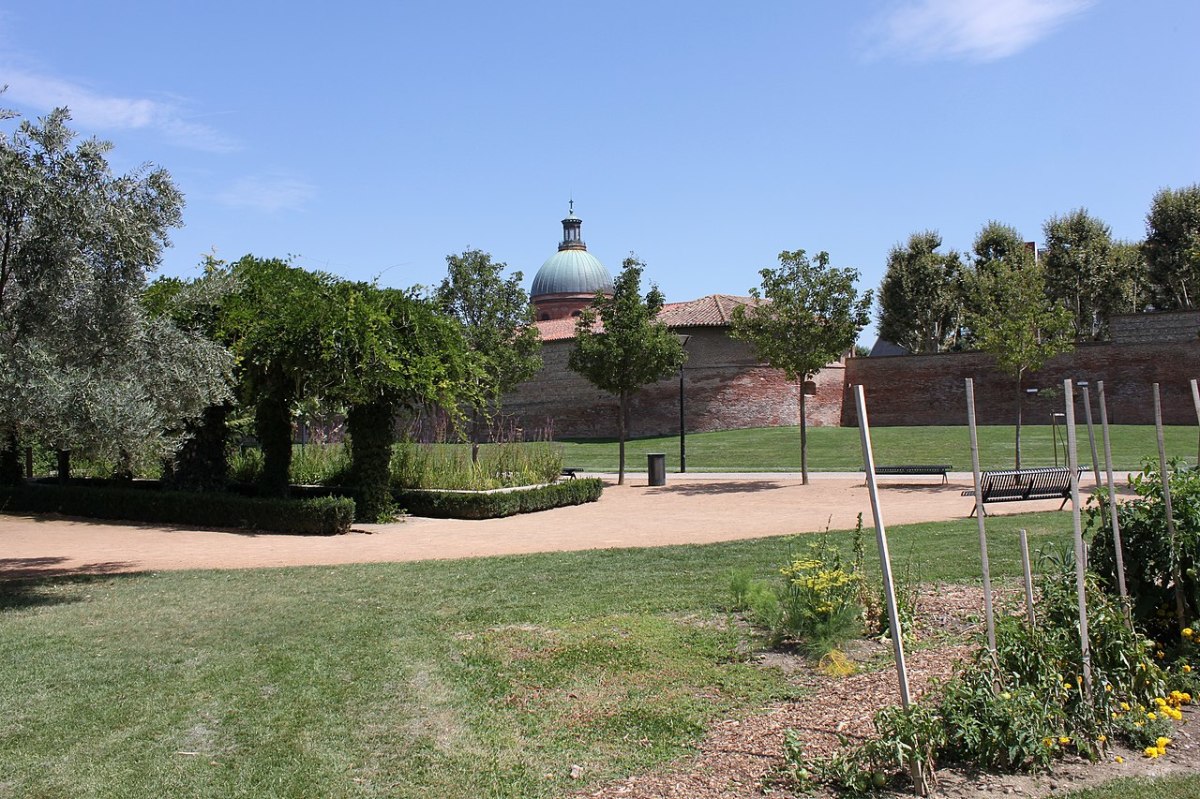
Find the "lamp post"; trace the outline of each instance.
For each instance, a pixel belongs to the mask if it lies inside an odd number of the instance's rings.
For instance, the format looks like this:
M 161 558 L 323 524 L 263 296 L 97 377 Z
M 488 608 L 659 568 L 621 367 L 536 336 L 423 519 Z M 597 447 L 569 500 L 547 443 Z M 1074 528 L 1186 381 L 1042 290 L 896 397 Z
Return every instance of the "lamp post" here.
M 679 373 L 679 436 L 680 440 L 679 447 L 679 473 L 686 473 L 686 428 L 685 405 L 685 381 L 684 366 L 681 362 Z M 686 348 L 691 335 L 681 334 L 676 334 L 682 348 Z

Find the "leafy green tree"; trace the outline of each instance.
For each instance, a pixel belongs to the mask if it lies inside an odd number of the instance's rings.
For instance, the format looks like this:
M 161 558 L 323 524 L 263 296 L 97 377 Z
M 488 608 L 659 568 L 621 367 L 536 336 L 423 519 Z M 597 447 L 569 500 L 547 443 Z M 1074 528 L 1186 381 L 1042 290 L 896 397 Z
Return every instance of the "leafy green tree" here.
M 1046 289 L 1049 298 L 1060 303 L 1072 312 L 1075 339 L 1080 340 L 1102 340 L 1108 337 L 1108 318 L 1114 314 L 1135 312 L 1140 306 L 1140 295 L 1146 282 L 1144 272 L 1139 261 L 1131 261 L 1112 239 L 1109 226 L 1082 208 L 1061 217 L 1054 216 L 1044 224 L 1045 249 L 1042 258 L 1045 270 Z
M 749 291 L 758 303 L 736 308 L 733 315 L 732 336 L 752 343 L 759 359 L 784 372 L 787 379 L 800 383 L 801 468 L 804 485 L 808 483 L 806 404 L 804 385 L 828 364 L 837 360 L 853 347 L 858 334 L 868 322 L 872 299 L 871 290 L 859 294 L 855 286 L 860 274 L 855 269 L 830 267 L 828 254 L 822 251 L 811 261 L 803 249 L 779 253 L 780 267 L 761 269 L 762 286 Z
M 292 405 L 320 387 L 324 374 L 322 365 L 323 339 L 329 330 L 328 321 L 337 308 L 335 287 L 337 282 L 332 276 L 305 271 L 278 259 L 261 259 L 248 254 L 230 266 L 224 279 L 232 281 L 234 289 L 220 304 L 217 335 L 234 351 L 242 403 L 253 410 L 255 431 L 264 454 L 259 490 L 268 495 L 284 495 L 288 490 L 293 438 Z
M 346 406 L 351 455 L 350 484 L 355 487 L 358 518 L 382 521 L 393 514 L 390 486 L 390 463 L 397 413 L 433 405 L 453 413 L 462 404 L 477 404 L 475 367 L 460 325 L 429 302 L 397 289 L 381 289 L 371 284 L 342 282 L 336 286 L 334 301 L 321 338 L 324 393 L 327 398 Z
M 1028 372 L 1038 370 L 1053 356 L 1070 350 L 1073 346 L 1071 312 L 1061 305 L 1048 299 L 1045 288 L 1045 271 L 1013 228 L 991 222 L 982 230 L 975 243 L 972 312 L 967 319 L 976 348 L 993 356 L 999 368 L 1015 378 L 1016 399 L 1015 468 L 1021 469 L 1021 431 L 1024 396 L 1023 376 Z
M 1154 196 L 1147 220 L 1147 237 L 1143 246 L 1156 306 L 1161 310 L 1191 309 L 1200 305 L 1200 183 L 1178 189 L 1163 188 Z
M 887 270 L 880 287 L 878 325 L 880 337 L 901 346 L 914 353 L 934 353 L 954 348 L 959 338 L 962 304 L 962 263 L 958 252 L 938 253 L 943 241 L 936 231 L 923 231 L 911 235 L 906 245 L 893 247 L 888 256 Z
M 17 442 L 36 439 L 58 448 L 60 479 L 68 477 L 72 449 L 128 463 L 138 453 L 170 451 L 181 437 L 184 421 L 227 392 L 228 355 L 219 347 L 174 326 L 169 320 L 149 318 L 139 299 L 147 276 L 159 263 L 171 229 L 181 222 L 182 197 L 165 169 L 146 167 L 121 175 L 112 173 L 107 157 L 112 145 L 95 139 L 77 140 L 64 108 L 36 121 L 21 120 L 10 134 L 0 137 L 0 397 L 0 424 L 5 478 L 12 479 Z M 0 111 L 0 118 L 13 119 L 16 115 Z
M 447 256 L 448 273 L 436 291 L 435 298 L 441 309 L 462 324 L 467 344 L 480 367 L 474 371 L 477 401 L 470 430 L 473 461 L 478 459 L 479 418 L 489 419 L 500 410 L 502 396 L 534 375 L 542 364 L 539 338 L 529 297 L 521 286 L 522 272 L 516 272 L 506 280 L 501 276 L 507 265 L 492 262 L 490 254 L 479 250 L 468 250 L 458 255 Z
M 646 265 L 631 254 L 623 263 L 622 270 L 614 282 L 612 297 L 597 292 L 593 305 L 585 309 L 577 321 L 574 347 L 569 357 L 569 368 L 582 375 L 600 389 L 616 396 L 618 400 L 619 466 L 618 484 L 623 484 L 625 471 L 625 446 L 628 429 L 630 399 L 644 386 L 658 381 L 677 371 L 687 358 L 681 343 L 657 318 L 664 304 L 664 295 L 653 285 L 643 298 L 641 294 L 641 277 Z

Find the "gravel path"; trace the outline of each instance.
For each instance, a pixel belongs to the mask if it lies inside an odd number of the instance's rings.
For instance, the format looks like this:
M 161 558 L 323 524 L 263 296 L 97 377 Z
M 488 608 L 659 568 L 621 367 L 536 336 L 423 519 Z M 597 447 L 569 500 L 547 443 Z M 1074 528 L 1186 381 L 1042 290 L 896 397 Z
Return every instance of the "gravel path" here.
M 871 525 L 870 501 L 861 475 L 814 474 L 809 485 L 803 486 L 797 474 L 669 474 L 666 487 L 648 487 L 644 473 L 629 475 L 625 486 L 608 485 L 599 502 L 502 519 L 475 521 L 412 518 L 386 525 L 357 525 L 350 534 L 333 537 L 304 537 L 138 524 L 122 524 L 49 516 L 0 516 L 0 579 L 57 573 L 267 567 L 445 559 L 540 552 L 703 543 L 854 527 L 858 513 Z M 955 474 L 947 486 L 937 478 L 880 478 L 885 525 L 966 518 L 974 503 L 959 492 L 971 486 L 969 475 Z M 1056 500 L 1000 504 L 988 513 L 1011 513 L 1056 509 Z

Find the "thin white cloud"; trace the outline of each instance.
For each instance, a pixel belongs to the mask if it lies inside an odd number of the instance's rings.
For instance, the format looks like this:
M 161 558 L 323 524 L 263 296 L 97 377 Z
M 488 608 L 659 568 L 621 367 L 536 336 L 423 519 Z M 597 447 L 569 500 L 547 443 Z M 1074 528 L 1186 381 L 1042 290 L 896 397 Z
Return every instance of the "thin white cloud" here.
M 9 87 L 2 97 L 43 112 L 59 107 L 68 107 L 74 121 L 86 128 L 101 130 L 157 130 L 177 145 L 212 152 L 226 152 L 237 149 L 233 141 L 212 127 L 189 120 L 178 106 L 165 101 L 104 95 L 79 84 L 53 77 L 17 70 L 5 69 L 0 74 L 3 83 Z
M 902 0 L 869 25 L 870 53 L 875 56 L 898 57 L 920 60 L 966 60 L 980 62 L 993 61 L 1014 55 L 1044 38 L 1070 19 L 1092 6 L 1096 0 Z
M 231 207 L 255 210 L 270 213 L 301 210 L 308 202 L 316 196 L 316 190 L 313 185 L 297 178 L 280 175 L 259 175 L 241 178 L 216 197 L 219 201 Z

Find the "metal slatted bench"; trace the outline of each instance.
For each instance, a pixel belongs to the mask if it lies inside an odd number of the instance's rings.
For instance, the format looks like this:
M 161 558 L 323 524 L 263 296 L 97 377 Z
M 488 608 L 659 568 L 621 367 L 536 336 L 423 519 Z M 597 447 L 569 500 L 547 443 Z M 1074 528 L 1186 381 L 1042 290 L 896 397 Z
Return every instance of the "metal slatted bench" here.
M 948 482 L 947 472 L 953 467 L 947 464 L 918 464 L 914 465 L 876 465 L 874 469 L 876 475 L 941 475 L 943 484 Z
M 981 476 L 981 487 L 982 503 L 1047 499 L 1062 499 L 1060 511 L 1071 498 L 1071 471 L 1064 467 L 1048 467 L 1035 469 L 984 471 Z M 961 491 L 963 496 L 974 496 L 974 489 Z M 975 515 L 978 505 L 968 515 Z M 987 515 L 985 507 L 982 514 Z

